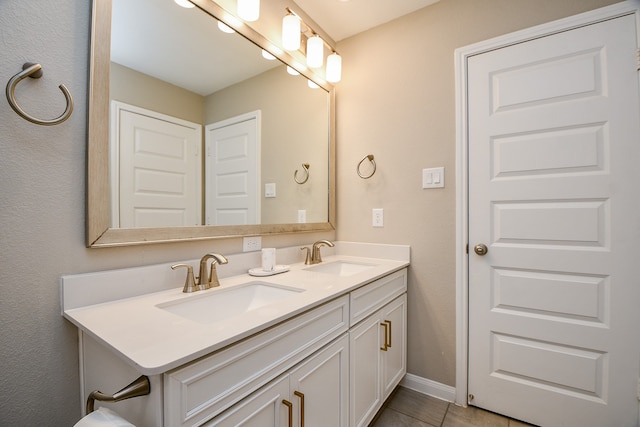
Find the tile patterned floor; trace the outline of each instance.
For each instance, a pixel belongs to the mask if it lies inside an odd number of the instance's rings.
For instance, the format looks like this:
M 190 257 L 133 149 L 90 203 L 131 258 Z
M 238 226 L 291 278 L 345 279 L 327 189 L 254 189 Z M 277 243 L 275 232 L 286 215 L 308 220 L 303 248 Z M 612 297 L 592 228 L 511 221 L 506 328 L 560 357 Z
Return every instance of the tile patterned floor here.
M 451 403 L 416 392 L 403 387 L 398 387 L 385 403 L 383 407 L 369 427 L 533 427 L 533 426 L 493 413 L 472 407 L 463 408 Z

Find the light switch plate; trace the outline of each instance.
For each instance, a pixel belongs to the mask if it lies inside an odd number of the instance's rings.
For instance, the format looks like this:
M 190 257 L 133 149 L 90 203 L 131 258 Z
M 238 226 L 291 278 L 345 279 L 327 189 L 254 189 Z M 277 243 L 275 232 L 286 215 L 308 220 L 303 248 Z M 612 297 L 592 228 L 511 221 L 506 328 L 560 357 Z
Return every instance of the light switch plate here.
M 445 176 L 444 167 L 440 167 L 436 168 L 422 169 L 422 189 L 439 188 L 444 188 Z
M 265 198 L 275 198 L 276 196 L 276 184 L 274 183 L 266 183 L 265 186 Z

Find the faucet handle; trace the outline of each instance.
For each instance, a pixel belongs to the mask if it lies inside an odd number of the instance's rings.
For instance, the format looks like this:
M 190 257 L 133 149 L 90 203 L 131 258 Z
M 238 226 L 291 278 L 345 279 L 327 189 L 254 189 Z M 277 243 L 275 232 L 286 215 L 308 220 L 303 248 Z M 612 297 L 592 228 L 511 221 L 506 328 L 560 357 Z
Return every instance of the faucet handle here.
M 212 261 L 210 269 L 209 280 L 207 289 L 212 287 L 216 287 L 220 286 L 219 278 L 218 278 L 216 265 L 220 264 L 220 265 L 229 263 L 228 262 L 227 258 L 219 254 L 212 254 Z
M 300 250 L 306 250 L 305 265 L 310 265 L 311 263 L 311 251 L 309 247 L 301 247 Z
M 189 293 L 197 291 L 198 287 L 196 285 L 193 273 L 193 268 L 191 265 L 180 263 L 182 264 L 176 264 L 171 266 L 172 269 L 175 270 L 178 268 L 187 268 L 187 274 L 183 290 L 184 293 Z

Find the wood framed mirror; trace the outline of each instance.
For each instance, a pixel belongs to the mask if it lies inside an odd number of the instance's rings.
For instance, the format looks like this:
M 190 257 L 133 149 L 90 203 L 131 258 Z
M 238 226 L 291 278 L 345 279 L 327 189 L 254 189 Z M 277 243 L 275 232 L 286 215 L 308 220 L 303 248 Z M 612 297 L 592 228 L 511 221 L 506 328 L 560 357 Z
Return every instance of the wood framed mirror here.
M 287 52 L 274 52 L 282 64 L 248 74 L 244 79 L 216 87 L 215 95 L 192 88 L 185 89 L 173 80 L 161 83 L 202 97 L 203 110 L 188 120 L 201 126 L 202 139 L 195 144 L 203 157 L 197 161 L 200 169 L 195 178 L 199 186 L 196 192 L 202 198 L 196 208 L 196 219 L 175 223 L 174 218 L 183 218 L 183 214 L 144 216 L 158 207 L 135 206 L 135 213 L 127 212 L 128 219 L 115 207 L 126 192 L 117 183 L 122 163 L 118 160 L 124 150 L 114 149 L 114 136 L 123 132 L 114 126 L 115 105 L 122 105 L 124 94 L 130 94 L 145 85 L 138 81 L 132 84 L 126 76 L 133 75 L 155 80 L 161 77 L 147 75 L 153 71 L 137 70 L 131 65 L 114 62 L 112 47 L 116 45 L 114 25 L 118 26 L 118 34 L 126 23 L 114 21 L 120 17 L 119 4 L 143 6 L 148 0 L 93 0 L 93 19 L 91 48 L 87 159 L 87 214 L 86 231 L 88 247 L 103 247 L 287 233 L 327 231 L 334 229 L 335 219 L 335 93 L 333 87 L 311 72 L 303 70 L 296 80 L 290 76 L 286 89 L 278 86 L 281 77 L 275 75 L 297 60 Z M 254 188 L 259 205 L 256 219 L 245 221 L 243 215 L 216 214 L 216 206 L 210 207 L 211 191 L 216 185 L 206 176 L 213 173 L 205 156 L 208 128 L 254 111 L 262 111 L 259 133 L 261 144 Z M 259 54 L 262 49 L 275 50 L 273 44 L 250 27 L 231 20 L 228 12 L 211 0 L 194 0 L 198 8 L 171 11 L 172 20 L 180 13 L 197 13 L 201 22 L 213 29 L 219 21 L 235 28 L 236 43 L 246 43 Z M 299 105 L 283 96 L 293 84 L 321 94 L 320 101 L 303 101 Z M 161 118 L 167 115 L 166 109 L 138 100 L 126 99 L 123 104 L 159 113 Z M 294 176 L 297 170 L 304 172 L 302 164 L 309 164 L 310 179 L 302 185 Z M 181 116 L 189 108 L 176 107 L 177 102 L 169 102 L 170 116 Z M 326 126 L 321 129 L 306 120 L 317 115 Z M 258 93 L 253 89 L 260 80 L 267 80 L 265 92 Z M 306 108 L 312 103 L 325 105 L 326 109 L 319 111 Z M 278 185 L 275 195 L 265 191 L 265 184 Z M 183 33 L 176 29 L 168 30 L 165 23 L 156 22 L 169 34 Z M 307 80 L 314 81 L 321 87 L 312 90 L 307 87 Z M 157 50 L 166 52 L 169 43 L 165 42 L 160 49 L 145 47 L 147 51 Z M 250 102 L 239 102 L 243 99 L 239 94 L 249 91 Z M 164 0 L 164 7 L 179 8 L 171 0 Z M 255 104 L 259 99 L 277 101 L 272 104 Z M 154 184 L 159 181 L 157 173 L 146 180 Z M 138 191 L 138 183 L 128 183 L 128 188 Z M 282 117 L 282 122 L 266 122 L 276 116 Z M 182 70 L 202 67 L 182 64 Z M 160 16 L 138 22 L 161 21 Z M 285 130 L 283 134 L 270 133 L 270 129 Z M 210 40 L 209 36 L 199 33 L 200 40 Z M 155 69 L 162 70 L 170 66 L 155 65 Z M 296 133 L 306 130 L 313 129 L 308 135 Z M 170 100 L 175 101 L 175 95 L 167 95 Z M 176 53 L 169 56 L 175 63 Z M 232 47 L 236 52 L 246 48 Z M 288 145 L 280 145 L 286 140 L 291 140 Z M 226 192 L 237 194 L 236 188 Z M 131 17 L 134 13 L 127 11 L 125 15 Z M 208 71 L 210 75 L 224 73 Z M 224 62 L 216 59 L 217 66 Z M 237 70 L 230 74 L 241 75 Z M 306 115 L 296 117 L 297 112 Z M 185 46 L 183 41 L 175 44 Z

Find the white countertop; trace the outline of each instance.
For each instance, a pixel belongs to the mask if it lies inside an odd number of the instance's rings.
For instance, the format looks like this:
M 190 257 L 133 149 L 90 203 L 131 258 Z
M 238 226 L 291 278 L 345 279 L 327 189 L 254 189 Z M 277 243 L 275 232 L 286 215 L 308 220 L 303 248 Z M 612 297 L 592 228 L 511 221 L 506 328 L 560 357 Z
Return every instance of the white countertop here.
M 291 264 L 288 272 L 266 277 L 255 277 L 245 274 L 221 278 L 221 287 L 189 294 L 182 293 L 182 286 L 166 290 L 94 304 L 76 307 L 63 303 L 63 316 L 74 324 L 81 330 L 106 346 L 142 374 L 153 375 L 162 373 L 199 358 L 319 305 L 349 292 L 361 286 L 409 265 L 409 260 L 388 259 L 339 255 L 323 256 L 325 264 L 340 261 L 375 265 L 367 270 L 345 277 L 305 270 L 309 266 L 302 263 Z M 157 307 L 158 304 L 190 298 L 201 298 L 249 282 L 259 282 L 305 289 L 280 301 L 213 323 L 202 323 L 190 320 Z

